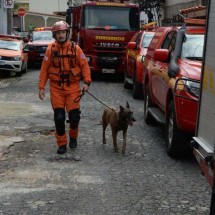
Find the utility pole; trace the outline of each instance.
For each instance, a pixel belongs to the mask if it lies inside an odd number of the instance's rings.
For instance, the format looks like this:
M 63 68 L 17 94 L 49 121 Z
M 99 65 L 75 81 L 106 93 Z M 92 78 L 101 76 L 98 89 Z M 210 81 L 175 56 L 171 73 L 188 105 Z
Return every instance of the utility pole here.
M 13 25 L 12 13 L 12 9 L 11 8 L 7 8 L 7 34 L 11 34 Z
M 14 0 L 0 0 L 0 15 L 1 13 L 0 22 L 0 33 L 3 34 L 11 34 L 13 22 L 12 21 L 12 10 L 14 6 Z
M 0 0 L 0 15 L 1 13 L 0 22 L 0 34 L 7 34 L 7 12 L 5 8 L 4 7 L 4 0 Z

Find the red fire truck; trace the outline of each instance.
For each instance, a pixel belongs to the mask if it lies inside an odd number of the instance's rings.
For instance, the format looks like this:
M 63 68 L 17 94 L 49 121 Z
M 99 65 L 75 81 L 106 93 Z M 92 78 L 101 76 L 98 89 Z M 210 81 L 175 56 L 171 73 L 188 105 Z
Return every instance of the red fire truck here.
M 119 73 L 123 74 L 124 70 L 125 52 L 128 43 L 132 37 L 140 28 L 140 13 L 139 6 L 133 3 L 106 1 L 87 1 L 78 6 L 73 6 L 69 5 L 69 9 L 67 11 L 66 21 L 71 27 L 71 39 L 76 42 L 77 42 L 84 52 L 88 60 L 92 72 L 101 73 Z

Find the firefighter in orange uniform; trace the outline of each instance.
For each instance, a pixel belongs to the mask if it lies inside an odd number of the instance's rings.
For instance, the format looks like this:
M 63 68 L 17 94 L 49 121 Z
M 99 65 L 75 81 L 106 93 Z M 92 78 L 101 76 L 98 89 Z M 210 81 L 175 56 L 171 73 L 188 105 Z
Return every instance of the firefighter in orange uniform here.
M 56 41 L 48 45 L 43 61 L 39 78 L 39 97 L 42 101 L 45 96 L 45 86 L 48 78 L 50 82 L 50 98 L 53 110 L 54 110 L 54 118 L 56 130 L 55 134 L 57 141 L 58 148 L 57 153 L 60 154 L 64 154 L 67 150 L 67 139 L 65 129 L 65 124 L 66 112 L 68 113 L 69 121 L 70 122 L 69 135 L 70 139 L 69 144 L 70 148 L 76 148 L 77 144 L 78 131 L 78 127 L 80 119 L 80 104 L 75 100 L 81 93 L 80 80 L 83 79 L 83 84 L 82 91 L 88 91 L 89 86 L 91 82 L 91 74 L 89 66 L 85 56 L 83 52 L 80 47 L 73 42 L 69 42 L 69 27 L 67 23 L 63 21 L 59 21 L 54 24 L 52 29 L 53 37 Z

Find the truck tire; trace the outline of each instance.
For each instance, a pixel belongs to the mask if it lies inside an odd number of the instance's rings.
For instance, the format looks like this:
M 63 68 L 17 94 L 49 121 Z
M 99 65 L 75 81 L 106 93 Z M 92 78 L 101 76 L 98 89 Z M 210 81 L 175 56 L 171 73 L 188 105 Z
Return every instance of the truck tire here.
M 143 97 L 143 91 L 142 84 L 138 83 L 136 79 L 136 75 L 134 76 L 133 85 L 133 90 L 132 95 L 134 99 L 142 99 Z
M 144 98 L 144 119 L 147 125 L 151 125 L 155 123 L 155 120 L 150 113 L 149 114 L 148 108 L 153 107 L 151 100 L 150 92 L 149 88 L 149 84 L 148 86 L 147 84 L 146 91 Z
M 168 112 L 168 114 L 166 122 L 165 143 L 166 141 L 166 151 L 169 156 L 173 158 L 177 158 L 181 156 L 183 153 L 187 151 L 189 147 L 189 143 L 188 136 L 185 132 L 181 131 L 178 127 L 176 119 L 174 103 L 172 100 L 169 105 Z

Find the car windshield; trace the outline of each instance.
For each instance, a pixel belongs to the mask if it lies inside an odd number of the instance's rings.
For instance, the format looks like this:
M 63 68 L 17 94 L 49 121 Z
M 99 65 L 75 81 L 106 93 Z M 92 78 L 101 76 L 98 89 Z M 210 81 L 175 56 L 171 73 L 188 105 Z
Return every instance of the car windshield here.
M 16 41 L 2 40 L 0 40 L 0 49 L 12 50 L 16 51 L 20 51 L 20 42 Z
M 137 8 L 116 7 L 104 6 L 86 6 L 84 9 L 82 25 L 83 28 L 88 29 L 96 29 L 118 31 L 116 30 L 127 31 L 137 31 L 139 28 L 139 13 Z
M 46 40 L 51 41 L 49 40 L 54 40 L 52 36 L 52 32 L 50 31 L 34 31 L 33 34 L 33 39 L 32 37 L 33 41 L 44 40 Z
M 149 45 L 154 35 L 154 33 L 149 33 L 151 34 L 147 33 L 146 33 L 143 38 L 141 46 L 143 48 L 148 48 Z
M 184 59 L 197 60 L 201 61 L 203 57 L 204 38 L 204 35 L 190 35 L 186 34 L 183 40 L 182 51 L 182 58 Z

